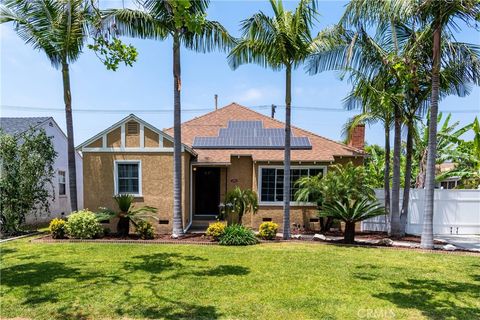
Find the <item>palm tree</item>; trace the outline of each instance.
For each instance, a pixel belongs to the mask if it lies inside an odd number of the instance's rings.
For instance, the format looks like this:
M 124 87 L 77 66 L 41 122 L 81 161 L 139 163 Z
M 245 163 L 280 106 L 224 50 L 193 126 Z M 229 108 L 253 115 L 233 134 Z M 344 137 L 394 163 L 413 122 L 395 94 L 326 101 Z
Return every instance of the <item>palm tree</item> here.
M 257 13 L 242 22 L 242 37 L 232 50 L 228 57 L 230 65 L 234 69 L 245 63 L 255 63 L 265 68 L 269 67 L 275 71 L 285 69 L 285 102 L 286 106 L 285 127 L 284 181 L 283 186 L 283 204 L 284 208 L 283 227 L 283 239 L 290 239 L 290 189 L 291 129 L 291 71 L 301 65 L 310 54 L 312 47 L 311 29 L 317 16 L 315 0 L 301 0 L 294 11 L 285 10 L 281 0 L 269 0 L 275 16 L 271 17 L 262 12 Z
M 383 125 L 385 137 L 384 144 L 385 151 L 384 164 L 384 180 L 383 184 L 384 190 L 384 206 L 386 214 L 390 214 L 390 166 L 391 160 L 390 137 L 390 133 L 393 122 L 392 110 L 392 106 L 389 99 L 385 99 L 383 92 L 384 88 L 380 87 L 380 90 L 374 90 L 375 84 L 369 83 L 367 79 L 359 77 L 358 81 L 350 93 L 345 100 L 345 107 L 349 110 L 361 108 L 363 112 L 349 119 L 344 126 L 343 131 L 346 138 L 346 142 L 350 141 L 354 130 L 358 125 L 365 124 L 374 124 L 379 122 Z
M 17 33 L 26 43 L 32 45 L 34 49 L 43 51 L 47 56 L 53 67 L 57 69 L 61 67 L 63 84 L 68 147 L 68 158 L 69 186 L 71 210 L 75 212 L 78 208 L 77 199 L 76 168 L 72 109 L 72 96 L 71 92 L 69 66 L 78 59 L 89 36 L 89 28 L 93 20 L 95 11 L 90 1 L 77 0 L 5 0 L 0 8 L 0 23 L 12 22 Z
M 428 153 L 426 169 L 426 184 L 424 221 L 421 242 L 421 247 L 427 249 L 433 249 L 433 223 L 434 203 L 435 173 L 437 137 L 437 127 L 438 105 L 440 94 L 440 78 L 441 66 L 445 62 L 442 56 L 442 32 L 447 31 L 451 28 L 457 28 L 456 20 L 461 20 L 468 24 L 477 21 L 480 14 L 480 2 L 477 0 L 459 0 L 443 1 L 427 0 L 422 2 L 414 8 L 420 19 L 430 25 L 433 31 L 433 44 L 432 67 L 431 79 L 432 83 L 430 113 L 429 129 L 428 134 Z
M 425 29 L 422 33 L 422 41 L 417 41 L 416 37 L 396 36 L 397 32 L 392 32 L 390 39 L 394 43 L 400 44 L 406 39 L 410 38 L 414 42 L 422 45 L 412 45 L 408 51 L 409 55 L 404 56 L 407 61 L 398 60 L 394 62 L 407 65 L 403 73 L 406 77 L 399 77 L 408 80 L 411 74 L 416 75 L 415 62 L 412 69 L 408 68 L 408 62 L 419 60 L 412 57 L 411 53 L 419 52 L 424 54 L 426 47 L 424 43 L 433 32 L 433 39 L 439 38 L 432 44 L 431 51 L 439 53 L 426 60 L 422 59 L 418 61 L 430 63 L 428 68 L 424 69 L 423 75 L 432 80 L 428 90 L 432 91 L 430 101 L 434 112 L 438 112 L 439 85 L 441 84 L 440 65 L 441 59 L 444 70 L 452 67 L 454 78 L 461 80 L 458 87 L 463 88 L 462 83 L 478 83 L 478 54 L 472 50 L 472 45 L 462 43 L 452 48 L 450 45 L 440 46 L 442 39 L 451 38 L 451 32 L 448 30 L 442 34 L 438 26 L 443 25 L 455 28 L 455 23 L 452 19 L 456 17 L 466 21 L 471 21 L 478 14 L 480 4 L 477 0 L 460 1 L 462 0 L 444 1 L 424 0 L 426 1 L 404 0 L 378 1 L 354 0 L 348 4 L 344 15 L 341 20 L 342 26 L 352 26 L 356 27 L 363 24 L 370 26 L 375 25 L 378 30 L 383 30 L 389 25 L 396 30 L 398 24 L 403 31 L 403 25 L 419 23 L 420 27 Z M 431 192 L 427 191 L 427 201 L 430 201 L 430 205 L 426 207 L 426 211 L 431 211 L 424 216 L 429 221 L 424 224 L 427 235 L 431 238 L 433 206 L 433 193 L 434 181 L 432 177 L 430 185 Z M 405 81 L 402 86 L 404 97 L 406 102 L 412 97 L 411 90 L 419 87 Z M 431 65 L 438 65 L 438 72 L 432 72 Z M 416 100 L 416 109 L 420 103 L 426 100 Z M 434 158 L 430 166 L 434 171 Z M 449 87 L 449 81 L 445 81 L 444 86 Z M 393 203 L 393 210 L 396 211 L 397 205 Z M 436 120 L 436 116 L 431 119 L 430 124 Z M 399 52 L 395 45 L 395 53 Z M 454 83 L 452 87 L 456 87 L 458 83 Z M 397 192 L 392 192 L 395 198 Z M 434 145 L 430 139 L 432 149 Z M 434 246 L 431 240 L 429 245 Z M 436 86 L 436 92 L 432 89 Z M 354 52 L 354 48 L 349 50 Z M 422 77 L 417 75 L 417 79 Z
M 205 20 L 206 11 L 209 4 L 209 0 L 192 0 L 184 1 L 162 0 L 146 0 L 137 2 L 142 6 L 143 10 L 123 9 L 108 10 L 104 12 L 104 22 L 108 25 L 112 25 L 122 35 L 146 39 L 164 40 L 171 37 L 173 41 L 173 78 L 174 100 L 174 183 L 173 192 L 174 196 L 173 219 L 173 227 L 172 236 L 176 237 L 184 235 L 182 215 L 182 191 L 181 126 L 181 64 L 180 60 L 182 43 L 186 48 L 199 52 L 208 52 L 218 48 L 225 50 L 231 46 L 233 39 L 222 25 L 215 21 Z
M 352 83 L 354 89 L 347 99 L 347 108 L 362 108 L 376 118 L 383 117 L 386 134 L 386 148 L 389 154 L 389 140 L 390 120 L 394 127 L 393 164 L 393 174 L 391 192 L 391 204 L 389 208 L 389 174 L 385 173 L 386 208 L 390 209 L 391 235 L 398 236 L 400 227 L 399 210 L 401 135 L 401 130 L 403 115 L 403 105 L 405 98 L 403 90 L 403 79 L 397 68 L 400 59 L 398 55 L 399 48 L 402 43 L 399 39 L 402 29 L 397 29 L 393 23 L 379 29 L 376 35 L 372 37 L 365 31 L 365 27 L 358 22 L 353 31 L 346 29 L 342 26 L 337 26 L 332 32 L 337 39 L 336 43 L 325 50 L 324 48 L 316 49 L 310 58 L 308 68 L 311 75 L 328 70 L 340 70 L 349 74 L 349 79 Z M 359 117 L 350 124 L 356 125 L 355 121 L 363 117 Z M 390 161 L 389 157 L 384 161 Z

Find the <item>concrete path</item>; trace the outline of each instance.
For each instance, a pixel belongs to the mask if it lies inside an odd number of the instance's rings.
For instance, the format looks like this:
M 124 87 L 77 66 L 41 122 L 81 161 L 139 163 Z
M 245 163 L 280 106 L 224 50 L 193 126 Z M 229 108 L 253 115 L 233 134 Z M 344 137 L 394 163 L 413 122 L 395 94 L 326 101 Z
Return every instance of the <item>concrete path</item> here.
M 441 240 L 460 248 L 468 250 L 479 251 L 480 253 L 480 235 L 438 235 L 434 237 L 436 238 L 435 239 Z

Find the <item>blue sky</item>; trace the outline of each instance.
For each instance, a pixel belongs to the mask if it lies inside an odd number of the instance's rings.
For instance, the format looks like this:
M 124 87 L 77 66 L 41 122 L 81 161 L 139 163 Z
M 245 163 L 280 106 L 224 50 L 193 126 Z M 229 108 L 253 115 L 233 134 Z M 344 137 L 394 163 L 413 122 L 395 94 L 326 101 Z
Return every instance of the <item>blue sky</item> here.
M 132 39 L 126 38 L 124 42 L 133 44 L 139 52 L 138 60 L 133 67 L 121 67 L 116 72 L 108 71 L 87 47 L 78 61 L 71 66 L 71 78 L 74 114 L 75 144 L 79 144 L 130 113 L 134 113 L 159 128 L 171 127 L 173 119 L 173 112 L 149 113 L 139 113 L 138 110 L 172 110 L 173 101 L 172 66 L 171 42 Z M 273 104 L 284 105 L 284 73 L 267 70 L 255 65 L 246 65 L 233 72 L 227 64 L 225 53 L 198 54 L 184 49 L 182 53 L 182 106 L 185 110 L 182 115 L 182 120 L 187 120 L 205 113 L 205 109 L 214 109 L 214 94 L 219 94 L 219 105 L 222 106 L 234 101 L 250 107 L 265 106 Z M 61 75 L 60 71 L 52 68 L 45 55 L 24 44 L 13 31 L 11 25 L 0 25 L 0 50 L 0 92 L 1 116 L 53 116 L 63 129 L 65 123 Z M 356 113 L 342 110 L 342 100 L 350 89 L 349 84 L 339 80 L 336 73 L 330 72 L 310 77 L 300 68 L 293 73 L 293 106 L 335 108 L 340 111 L 312 111 L 294 108 L 292 121 L 296 125 L 333 139 L 341 140 L 341 129 L 346 119 Z M 271 14 L 269 3 L 264 1 L 211 1 L 207 18 L 220 21 L 233 35 L 238 36 L 239 22 L 259 10 Z M 480 90 L 477 86 L 467 98 L 449 97 L 440 103 L 440 110 L 476 110 L 476 113 L 454 113 L 451 118 L 463 124 L 471 122 L 476 114 L 480 114 Z M 316 26 L 317 30 L 333 24 L 341 17 L 345 1 L 319 1 L 320 19 Z M 480 44 L 480 32 L 465 28 L 457 36 L 457 40 Z M 380 126 L 374 126 L 367 129 L 367 142 L 382 144 L 384 136 Z M 101 7 L 120 7 L 123 1 L 101 1 Z M 109 110 L 109 112 L 75 112 L 75 109 Z M 271 112 L 266 107 L 253 109 L 266 114 Z M 277 108 L 278 119 L 283 119 L 284 110 Z M 287 1 L 285 6 L 292 9 L 297 2 Z M 30 107 L 27 111 L 14 106 Z M 41 108 L 60 109 L 56 110 L 41 110 Z M 125 0 L 126 5 L 132 4 Z

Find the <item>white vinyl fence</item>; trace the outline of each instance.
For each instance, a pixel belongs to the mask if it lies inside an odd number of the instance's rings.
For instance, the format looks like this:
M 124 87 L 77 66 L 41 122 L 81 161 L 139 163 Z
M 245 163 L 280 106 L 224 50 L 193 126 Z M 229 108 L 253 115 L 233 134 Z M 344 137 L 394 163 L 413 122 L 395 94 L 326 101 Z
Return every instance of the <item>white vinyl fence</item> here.
M 435 189 L 433 228 L 434 234 L 464 234 L 480 234 L 480 190 L 453 190 Z M 425 199 L 425 189 L 412 189 L 410 195 L 410 199 L 408 216 L 406 230 L 407 234 L 420 235 L 423 227 L 423 218 Z M 362 231 L 387 231 L 385 215 L 366 220 L 361 223 L 361 227 Z M 378 199 L 383 205 L 384 201 L 384 190 L 375 190 Z M 402 203 L 403 193 L 401 189 L 400 198 L 400 203 Z

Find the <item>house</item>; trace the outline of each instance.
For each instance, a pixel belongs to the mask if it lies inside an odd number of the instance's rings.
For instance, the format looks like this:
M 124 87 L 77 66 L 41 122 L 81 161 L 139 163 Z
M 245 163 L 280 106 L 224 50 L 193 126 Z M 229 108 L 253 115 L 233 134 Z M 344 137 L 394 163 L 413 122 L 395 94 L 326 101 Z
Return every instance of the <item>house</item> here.
M 437 182 L 435 187 L 441 189 L 454 189 L 461 185 L 461 177 L 459 176 L 449 176 Z M 456 165 L 455 163 L 449 162 L 443 162 L 445 163 L 437 164 L 436 167 L 436 173 L 437 175 L 444 174 L 451 171 L 455 169 Z
M 215 219 L 219 212 L 219 206 L 227 192 L 237 186 L 257 191 L 259 198 L 259 209 L 257 214 L 244 216 L 243 224 L 256 228 L 264 221 L 274 221 L 282 227 L 283 206 L 282 199 L 284 144 L 284 123 L 237 104 L 233 103 L 224 107 L 188 121 L 182 123 L 182 189 L 183 218 L 185 229 L 195 226 L 202 226 Z M 173 128 L 162 131 L 132 114 L 78 146 L 83 155 L 85 207 L 93 210 L 102 206 L 115 207 L 113 196 L 120 193 L 135 194 L 137 205 L 149 205 L 158 208 L 158 232 L 171 232 L 173 201 Z M 292 127 L 291 177 L 293 182 L 301 176 L 325 174 L 331 164 L 352 162 L 363 164 L 364 127 L 359 127 L 349 146 L 317 135 L 303 129 Z M 291 223 L 313 229 L 318 223 L 315 203 L 298 203 L 292 200 Z
M 44 129 L 48 137 L 53 137 L 52 141 L 57 155 L 54 165 L 55 174 L 53 188 L 54 196 L 50 206 L 50 212 L 44 215 L 35 216 L 31 215 L 26 217 L 26 222 L 32 224 L 48 221 L 56 217 L 61 217 L 68 214 L 72 211 L 70 203 L 69 186 L 68 155 L 68 148 L 67 137 L 52 117 L 0 117 L 0 128 L 4 133 L 15 136 L 23 133 L 32 128 L 37 129 Z M 78 207 L 83 209 L 83 196 L 82 161 L 81 155 L 77 151 L 76 156 L 77 182 L 77 191 Z

